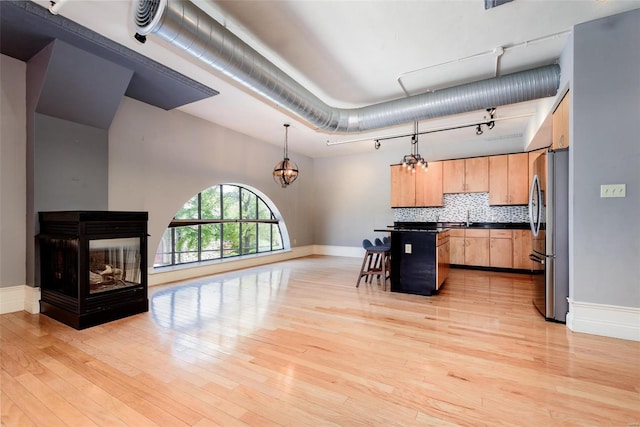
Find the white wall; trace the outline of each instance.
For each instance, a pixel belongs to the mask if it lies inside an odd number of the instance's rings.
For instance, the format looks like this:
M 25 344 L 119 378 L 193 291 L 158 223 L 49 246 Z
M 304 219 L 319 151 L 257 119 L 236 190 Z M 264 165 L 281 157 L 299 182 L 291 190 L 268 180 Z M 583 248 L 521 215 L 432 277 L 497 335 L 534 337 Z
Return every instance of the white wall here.
M 136 210 L 149 212 L 149 259 L 152 260 L 161 237 L 170 221 L 179 208 L 196 193 L 216 184 L 233 183 L 248 185 L 259 190 L 275 203 L 284 219 L 292 246 L 312 245 L 314 241 L 314 165 L 310 158 L 292 152 L 288 155 L 297 163 L 301 172 L 297 180 L 285 190 L 272 180 L 273 167 L 282 157 L 281 141 L 276 145 L 267 144 L 176 110 L 166 111 L 129 98 L 124 98 L 109 130 L 109 210 Z M 290 129 L 289 138 L 295 137 L 295 129 Z M 282 128 L 282 123 L 273 123 L 274 127 Z
M 26 284 L 26 95 L 26 63 L 0 54 L 0 80 L 1 94 L 0 116 L 1 120 L 0 131 L 0 287 L 20 286 Z

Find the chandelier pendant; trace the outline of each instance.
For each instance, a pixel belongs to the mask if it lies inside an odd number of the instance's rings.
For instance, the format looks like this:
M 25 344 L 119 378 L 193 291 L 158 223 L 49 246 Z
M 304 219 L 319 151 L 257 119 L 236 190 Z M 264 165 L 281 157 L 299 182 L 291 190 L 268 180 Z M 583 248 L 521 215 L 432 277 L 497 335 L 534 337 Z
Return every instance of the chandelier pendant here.
M 411 139 L 411 153 L 404 156 L 402 161 L 402 165 L 413 173 L 415 173 L 416 166 L 421 167 L 425 170 L 428 168 L 428 163 L 419 153 L 419 148 L 418 137 L 419 133 L 418 128 L 418 122 L 414 122 L 414 133 Z
M 289 124 L 284 124 L 285 130 L 284 155 L 283 160 L 278 162 L 274 167 L 273 176 L 274 181 L 279 184 L 283 188 L 285 188 L 296 180 L 299 174 L 299 170 L 296 164 L 289 159 L 288 154 L 288 130 Z

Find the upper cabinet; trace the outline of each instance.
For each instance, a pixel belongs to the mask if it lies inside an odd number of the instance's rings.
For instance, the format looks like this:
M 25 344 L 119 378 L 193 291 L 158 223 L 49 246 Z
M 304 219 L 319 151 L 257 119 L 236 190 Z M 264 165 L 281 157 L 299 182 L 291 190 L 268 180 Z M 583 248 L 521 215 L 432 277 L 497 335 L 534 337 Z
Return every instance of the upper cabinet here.
M 430 207 L 437 206 L 443 206 L 443 173 L 442 162 L 429 162 L 427 170 L 420 168 L 416 168 L 415 179 L 415 205 L 418 206 Z
M 428 207 L 443 206 L 442 175 L 442 162 L 429 162 L 427 170 L 417 167 L 414 172 L 400 165 L 391 165 L 391 207 Z
M 401 165 L 391 165 L 391 207 L 411 207 L 415 206 L 415 175 L 413 174 Z
M 553 137 L 551 149 L 558 149 L 569 147 L 569 92 L 567 92 L 562 100 L 553 114 L 552 121 L 553 130 L 552 131 Z
M 443 193 L 489 192 L 489 178 L 488 167 L 489 161 L 488 157 L 473 158 L 443 161 Z
M 528 201 L 529 173 L 529 153 L 518 153 L 513 154 L 493 156 L 489 157 L 489 205 L 526 205 Z

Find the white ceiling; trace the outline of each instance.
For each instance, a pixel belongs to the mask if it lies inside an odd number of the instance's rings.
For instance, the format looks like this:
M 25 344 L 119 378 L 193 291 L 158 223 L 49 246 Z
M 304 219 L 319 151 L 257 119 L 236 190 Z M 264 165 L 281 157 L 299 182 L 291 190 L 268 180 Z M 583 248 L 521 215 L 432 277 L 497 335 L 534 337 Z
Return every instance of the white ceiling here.
M 517 0 L 489 10 L 484 10 L 484 0 L 341 0 L 245 0 L 223 1 L 192 0 L 201 8 L 328 104 L 337 107 L 357 107 L 553 63 L 558 59 L 572 28 L 576 24 L 640 7 L 640 0 Z M 303 121 L 258 98 L 151 34 L 144 45 L 134 40 L 133 0 L 70 0 L 60 5 L 60 14 L 113 40 L 219 91 L 217 96 L 178 108 L 185 112 L 275 145 L 282 146 L 284 134 L 283 123 L 290 123 L 289 150 L 313 157 L 344 155 L 373 150 L 373 140 L 383 136 L 413 132 L 413 123 L 364 134 L 335 135 L 317 132 Z M 520 151 L 530 142 L 525 136 L 531 121 L 547 115 L 553 106 L 553 98 L 498 108 L 496 127 L 477 136 L 473 128 L 435 133 L 421 137 L 421 151 L 427 160 Z M 484 120 L 485 110 L 444 118 L 420 121 L 420 131 Z M 409 152 L 408 138 L 383 141 L 383 147 L 405 145 Z M 49 1 L 35 0 L 43 7 L 49 7 Z M 543 132 L 549 132 L 547 120 Z

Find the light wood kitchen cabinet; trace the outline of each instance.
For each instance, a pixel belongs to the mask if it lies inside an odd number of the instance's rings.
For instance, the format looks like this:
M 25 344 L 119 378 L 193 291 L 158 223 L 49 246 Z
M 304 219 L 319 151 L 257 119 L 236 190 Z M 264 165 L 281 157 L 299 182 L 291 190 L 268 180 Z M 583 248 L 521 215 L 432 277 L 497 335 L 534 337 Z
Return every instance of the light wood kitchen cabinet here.
M 489 192 L 489 186 L 488 163 L 488 157 L 479 157 L 475 158 L 465 159 L 465 176 L 466 192 Z
M 466 229 L 450 229 L 449 234 L 450 263 L 456 265 L 490 267 L 533 271 L 541 266 L 530 261 L 529 257 L 533 243 L 530 229 Z
M 489 266 L 489 229 L 452 229 L 450 232 L 450 263 L 456 265 L 479 266 Z
M 535 174 L 534 164 L 536 160 L 541 154 L 547 150 L 546 148 L 537 150 L 529 152 L 528 153 L 528 178 L 529 186 L 533 180 L 533 177 Z
M 436 254 L 436 281 L 435 285 L 437 290 L 440 288 L 448 276 L 450 269 L 450 231 L 445 231 L 438 234 L 436 240 L 437 247 Z
M 526 205 L 528 201 L 528 175 L 529 157 L 527 153 L 515 153 L 517 154 L 499 155 L 489 157 L 489 205 Z
M 485 267 L 489 267 L 489 229 L 480 229 L 462 228 L 460 229 L 453 229 L 449 231 L 449 236 L 450 256 L 451 264 L 462 265 L 472 265 Z
M 448 160 L 443 162 L 443 193 L 460 193 L 465 192 L 465 159 L 458 159 L 456 160 Z
M 489 192 L 489 157 L 478 157 L 476 158 L 450 160 L 443 162 L 443 193 L 485 192 Z
M 450 263 L 457 265 L 465 265 L 464 253 L 465 254 L 465 229 L 449 229 L 450 257 Z
M 443 206 L 443 189 L 442 162 L 429 162 L 426 170 L 419 168 L 416 169 L 415 178 L 415 206 L 422 207 L 428 207 Z
M 512 243 L 513 235 L 512 230 L 498 229 L 490 229 L 490 254 L 489 258 L 491 267 L 508 268 L 513 268 L 513 241 Z
M 534 263 L 529 259 L 529 255 L 531 252 L 533 243 L 531 230 L 526 229 L 524 230 L 513 230 L 513 268 L 518 269 L 531 270 L 537 266 L 533 264 L 541 265 L 540 264 Z
M 415 172 L 400 165 L 391 165 L 391 207 L 426 207 L 443 206 L 442 177 L 442 162 L 429 162 L 428 167 L 426 171 L 420 167 L 415 168 Z
M 415 206 L 415 177 L 413 173 L 400 165 L 391 165 L 391 207 L 411 207 Z
M 553 114 L 552 119 L 552 127 L 553 125 L 552 133 L 553 137 L 551 149 L 560 149 L 569 147 L 569 123 L 570 119 L 569 102 L 570 97 L 568 92 L 567 92 Z
M 464 250 L 465 252 L 464 257 L 465 265 L 474 266 L 490 266 L 490 246 L 489 229 L 465 229 L 465 245 Z

